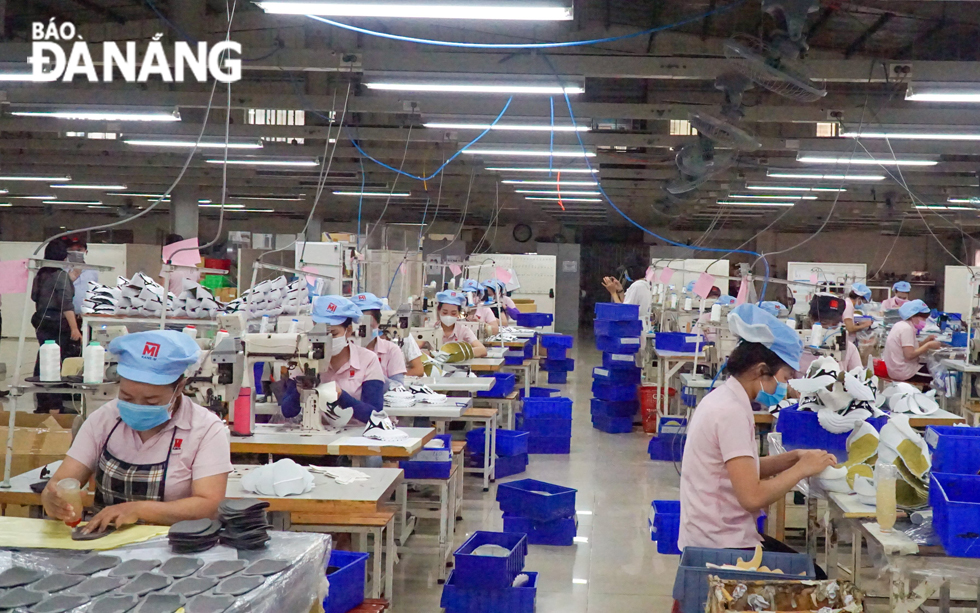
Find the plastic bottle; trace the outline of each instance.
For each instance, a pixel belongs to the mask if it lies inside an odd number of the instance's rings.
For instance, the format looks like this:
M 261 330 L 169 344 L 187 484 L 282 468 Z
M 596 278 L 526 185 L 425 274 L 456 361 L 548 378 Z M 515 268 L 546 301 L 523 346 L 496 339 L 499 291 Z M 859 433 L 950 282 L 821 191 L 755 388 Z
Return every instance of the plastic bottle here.
M 184 327 L 182 331 L 193 339 L 196 339 L 198 333 L 196 327 L 192 325 L 187 325 L 189 326 Z
M 289 325 L 288 332 L 290 334 L 294 334 L 298 332 L 299 323 L 298 319 L 292 319 Z
M 55 487 L 59 495 L 72 509 L 72 514 L 71 518 L 65 520 L 65 524 L 70 527 L 74 527 L 78 525 L 82 519 L 84 508 L 80 482 L 73 478 L 66 478 L 58 482 Z
M 239 395 L 234 404 L 234 417 L 233 430 L 235 434 L 242 436 L 251 436 L 252 432 L 252 427 L 253 413 L 251 409 L 251 388 L 247 387 L 241 387 Z
M 40 375 L 40 381 L 53 382 L 61 380 L 61 357 L 60 346 L 52 340 L 46 340 L 39 349 Z
M 260 328 L 259 333 L 267 333 L 269 328 L 270 319 L 268 315 L 263 315 L 261 319 Z
M 212 348 L 215 349 L 219 346 L 221 342 L 230 336 L 229 332 L 224 329 L 219 329 L 216 334 L 214 340 Z
M 83 360 L 84 364 L 83 373 L 83 383 L 99 384 L 103 382 L 105 366 L 105 350 L 98 342 L 92 341 L 85 348 L 83 352 Z

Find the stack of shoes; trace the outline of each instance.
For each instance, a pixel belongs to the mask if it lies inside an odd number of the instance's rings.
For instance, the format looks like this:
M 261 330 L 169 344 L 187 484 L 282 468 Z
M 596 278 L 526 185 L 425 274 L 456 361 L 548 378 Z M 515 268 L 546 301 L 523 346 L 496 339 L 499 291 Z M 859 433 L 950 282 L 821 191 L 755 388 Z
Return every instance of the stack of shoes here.
M 112 288 L 100 284 L 94 281 L 90 281 L 87 286 L 82 308 L 82 314 L 112 315 L 116 314 L 122 294 L 120 288 Z
M 268 531 L 272 527 L 268 523 L 266 509 L 269 505 L 267 501 L 240 499 L 225 499 L 219 505 L 219 515 L 224 528 L 221 537 L 222 544 L 230 546 L 240 550 L 249 550 L 263 548 L 270 539 Z
M 170 312 L 176 317 L 186 317 L 196 319 L 213 319 L 221 309 L 218 302 L 209 290 L 195 282 L 190 280 L 184 280 L 181 293 L 172 301 Z
M 416 396 L 410 391 L 403 386 L 399 385 L 384 394 L 384 400 L 386 405 L 395 408 L 405 408 L 414 406 L 416 403 Z
M 410 393 L 414 394 L 414 401 L 418 403 L 429 404 L 443 404 L 448 400 L 446 395 L 437 393 L 427 386 L 423 385 L 410 385 L 409 387 Z
M 408 438 L 408 434 L 402 430 L 398 430 L 393 424 L 386 412 L 382 411 L 372 411 L 371 415 L 362 436 L 372 439 L 388 442 L 403 440 Z
M 199 553 L 213 548 L 219 541 L 219 536 L 222 526 L 221 522 L 208 519 L 195 520 L 178 522 L 171 527 L 169 533 L 169 543 L 174 553 L 181 554 Z
M 237 299 L 224 306 L 227 313 L 245 312 L 249 318 L 260 318 L 266 315 L 273 317 L 281 315 L 293 315 L 299 313 L 302 307 L 310 302 L 309 292 L 305 279 L 301 278 L 289 283 L 283 275 L 273 280 L 261 282 L 251 289 L 246 291 Z

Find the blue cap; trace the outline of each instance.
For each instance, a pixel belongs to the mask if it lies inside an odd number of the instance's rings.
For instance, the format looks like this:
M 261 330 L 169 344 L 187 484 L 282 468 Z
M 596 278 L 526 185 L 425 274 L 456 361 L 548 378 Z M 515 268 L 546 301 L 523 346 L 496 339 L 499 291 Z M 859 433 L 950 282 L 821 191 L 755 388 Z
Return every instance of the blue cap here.
M 906 293 L 911 291 L 911 286 L 909 282 L 905 281 L 898 281 L 892 287 L 893 291 L 898 292 L 904 292 Z
M 777 318 L 782 311 L 786 311 L 787 309 L 783 304 L 777 301 L 765 301 L 759 305 L 763 310 Z
M 178 380 L 188 367 L 196 363 L 200 350 L 195 340 L 181 332 L 169 330 L 131 333 L 112 339 L 107 350 L 118 358 L 117 372 L 120 376 L 128 380 L 156 385 L 168 385 Z
M 929 308 L 921 299 L 916 299 L 902 304 L 899 308 L 899 314 L 902 320 L 907 320 L 918 314 L 927 314 L 931 312 Z
M 685 287 L 684 291 L 687 293 L 691 293 L 693 291 L 696 281 L 690 281 Z
M 342 325 L 348 318 L 356 321 L 360 319 L 362 315 L 362 311 L 350 300 L 344 297 L 335 295 L 317 297 L 313 302 L 312 315 L 313 321 L 317 323 L 325 323 L 329 325 Z
M 474 280 L 470 279 L 464 279 L 461 284 L 459 290 L 463 292 L 473 292 L 480 293 L 482 290 L 481 284 Z
M 496 279 L 490 279 L 482 284 L 482 288 L 498 292 L 505 288 L 502 282 Z
M 722 295 L 717 298 L 716 303 L 722 306 L 725 306 L 734 304 L 736 300 L 733 296 L 727 295 Z
M 755 304 L 743 304 L 734 308 L 728 315 L 729 327 L 734 334 L 743 340 L 762 344 L 771 350 L 795 371 L 800 369 L 799 361 L 803 348 L 803 344 L 797 332 Z
M 851 287 L 851 292 L 852 292 L 866 300 L 870 300 L 872 295 L 870 288 L 866 285 L 862 283 L 854 283 Z
M 363 311 L 372 310 L 380 310 L 384 308 L 384 304 L 382 300 L 372 293 L 360 293 L 351 297 L 351 302 L 358 308 Z
M 453 290 L 449 290 L 437 293 L 436 300 L 438 304 L 447 304 L 462 307 L 465 303 L 465 297 L 461 291 Z

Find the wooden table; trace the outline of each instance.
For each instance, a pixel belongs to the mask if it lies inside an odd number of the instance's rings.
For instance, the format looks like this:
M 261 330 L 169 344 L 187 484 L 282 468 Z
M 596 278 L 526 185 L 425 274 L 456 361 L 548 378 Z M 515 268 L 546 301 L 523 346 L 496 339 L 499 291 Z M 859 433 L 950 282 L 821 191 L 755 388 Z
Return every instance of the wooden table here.
M 262 424 L 257 424 L 251 437 L 231 437 L 231 453 L 256 453 L 311 457 L 345 455 L 357 457 L 376 457 L 411 458 L 436 434 L 433 428 L 399 428 L 410 435 L 404 443 L 390 443 L 360 439 L 363 428 L 359 426 L 349 427 L 339 432 L 313 432 L 300 430 L 294 426 Z
M 472 394 L 479 392 L 485 392 L 490 390 L 497 381 L 491 377 L 467 377 L 440 376 L 436 377 L 405 377 L 405 385 L 422 385 L 427 386 L 435 392 L 460 392 Z
M 468 369 L 472 372 L 499 372 L 504 363 L 504 357 L 495 358 L 487 357 L 485 358 L 476 358 L 446 365 L 458 368 L 464 368 Z
M 947 426 L 954 425 L 958 423 L 965 423 L 965 418 L 941 409 L 929 415 L 922 415 L 908 414 L 910 426 L 914 428 L 925 428 L 930 425 L 937 426 Z
M 960 386 L 959 410 L 962 416 L 966 416 L 966 407 L 972 395 L 973 389 L 973 377 L 980 373 L 980 365 L 970 364 L 964 360 L 960 359 L 944 359 L 940 362 L 947 368 L 962 373 L 962 378 Z

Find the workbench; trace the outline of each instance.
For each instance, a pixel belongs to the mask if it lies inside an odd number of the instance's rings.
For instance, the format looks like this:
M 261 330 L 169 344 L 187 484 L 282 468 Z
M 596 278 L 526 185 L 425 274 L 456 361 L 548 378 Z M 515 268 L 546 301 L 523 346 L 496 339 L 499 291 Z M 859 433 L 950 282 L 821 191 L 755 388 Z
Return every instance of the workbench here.
M 253 434 L 248 437 L 231 436 L 231 452 L 310 457 L 347 455 L 357 457 L 378 457 L 408 459 L 414 456 L 436 434 L 433 428 L 398 428 L 408 434 L 408 438 L 397 442 L 386 442 L 362 438 L 363 426 L 350 426 L 340 431 L 305 431 L 292 424 L 256 424 Z

